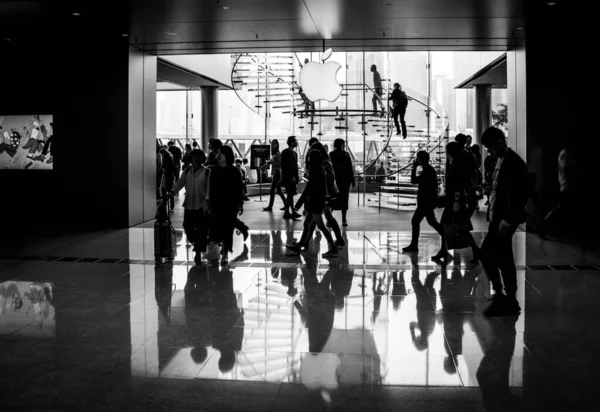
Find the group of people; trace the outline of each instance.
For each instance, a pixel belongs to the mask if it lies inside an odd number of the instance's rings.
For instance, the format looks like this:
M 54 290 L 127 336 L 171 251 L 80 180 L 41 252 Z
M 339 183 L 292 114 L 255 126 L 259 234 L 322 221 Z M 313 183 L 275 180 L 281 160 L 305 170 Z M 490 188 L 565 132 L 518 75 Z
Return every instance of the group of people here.
M 406 139 L 407 135 L 407 127 L 405 121 L 405 117 L 409 99 L 399 83 L 394 83 L 392 92 L 389 94 L 388 99 L 392 105 L 390 112 L 394 121 L 397 133 L 396 135 L 402 135 L 403 139 Z M 377 70 L 377 66 L 372 64 L 370 70 L 373 74 L 373 80 L 374 90 L 372 98 L 373 112 L 375 116 L 378 114 L 377 108 L 377 104 L 379 104 L 381 111 L 379 116 L 384 117 L 386 110 L 383 102 L 384 90 L 380 73 Z
M 442 239 L 440 252 L 431 259 L 445 266 L 453 258 L 448 252 L 447 237 L 456 233 L 445 228 L 456 229 L 468 237 L 473 253 L 473 262 L 481 260 L 484 269 L 493 286 L 495 293 L 492 304 L 484 313 L 489 316 L 498 316 L 519 313 L 520 308 L 516 298 L 517 282 L 512 247 L 512 238 L 519 224 L 524 223 L 526 216 L 525 208 L 531 192 L 530 184 L 531 179 L 524 161 L 508 147 L 504 133 L 499 129 L 492 127 L 484 132 L 481 138 L 482 145 L 493 158 L 495 163 L 492 171 L 486 169 L 486 175 L 490 172 L 489 205 L 487 213 L 489 230 L 480 248 L 471 235 L 473 228 L 470 220 L 480 198 L 477 187 L 481 179 L 479 170 L 481 162 L 467 146 L 467 136 L 460 134 L 455 137 L 455 141 L 447 144 L 446 151 L 448 162 L 446 171 L 445 192 L 442 202 L 444 210 L 439 223 L 434 212 L 440 203 L 437 192 L 438 178 L 434 169 L 429 163 L 429 152 L 418 151 L 412 171 L 411 179 L 414 184 L 418 184 L 417 206 L 412 219 L 412 242 L 402 250 L 407 253 L 418 253 L 418 241 L 421 221 L 425 218 L 431 227 L 439 233 Z M 421 173 L 417 176 L 417 169 L 420 165 Z
M 245 197 L 243 187 L 243 175 L 235 164 L 233 149 L 229 146 L 225 145 L 218 139 L 211 139 L 209 143 L 210 152 L 208 156 L 199 148 L 193 149 L 181 156 L 179 168 L 170 150 L 175 146 L 170 144 L 167 149 L 161 147 L 163 180 L 167 182 L 163 189 L 165 198 L 172 206 L 173 198 L 185 187 L 185 198 L 183 203 L 184 213 L 183 227 L 188 241 L 193 247 L 195 263 L 201 263 L 206 260 L 209 247 L 220 248 L 221 264 L 228 264 L 228 253 L 232 252 L 234 231 L 238 220 L 237 216 L 242 214 Z M 176 179 L 176 183 L 170 184 Z
M 300 181 L 298 161 L 298 156 L 295 149 L 298 145 L 295 135 L 287 138 L 288 147 L 281 152 L 277 140 L 271 140 L 271 158 L 263 167 L 271 167 L 272 179 L 269 204 L 262 210 L 272 213 L 276 192 L 283 202 L 284 219 L 297 219 L 303 216 L 298 212 L 304 205 L 304 229 L 300 241 L 286 246 L 291 251 L 297 253 L 308 249 L 308 244 L 317 226 L 328 240 L 329 250 L 322 256 L 331 257 L 338 255 L 338 247 L 346 246 L 342 236 L 339 223 L 333 216 L 332 210 L 340 210 L 342 215 L 342 226 L 348 226 L 347 215 L 350 187 L 355 185 L 354 171 L 350 155 L 345 149 L 345 142 L 342 138 L 334 140 L 334 150 L 329 153 L 326 147 L 316 138 L 310 138 L 305 160 L 305 176 L 307 183 L 305 188 L 298 200 L 294 203 L 297 185 Z M 336 236 L 335 243 L 323 220 L 323 215 Z M 281 188 L 285 188 L 285 196 Z

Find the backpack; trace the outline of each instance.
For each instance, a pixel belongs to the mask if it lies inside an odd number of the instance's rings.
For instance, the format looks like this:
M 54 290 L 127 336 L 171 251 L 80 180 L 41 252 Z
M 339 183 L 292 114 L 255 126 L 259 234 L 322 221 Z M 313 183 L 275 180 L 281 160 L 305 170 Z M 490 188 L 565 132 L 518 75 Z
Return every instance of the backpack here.
M 399 99 L 400 107 L 402 107 L 406 108 L 408 104 L 408 98 L 405 92 L 404 91 L 400 91 L 400 97 Z

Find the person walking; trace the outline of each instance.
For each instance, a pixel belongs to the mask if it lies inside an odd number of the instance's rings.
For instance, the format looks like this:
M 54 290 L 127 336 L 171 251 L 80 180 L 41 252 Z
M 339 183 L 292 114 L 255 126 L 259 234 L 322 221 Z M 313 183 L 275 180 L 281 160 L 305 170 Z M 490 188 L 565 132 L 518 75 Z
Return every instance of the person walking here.
M 210 151 L 204 166 L 210 168 L 217 165 L 218 163 L 219 149 L 224 145 L 220 139 L 209 139 L 209 149 Z
M 490 127 L 483 133 L 481 141 L 484 148 L 498 159 L 493 176 L 493 181 L 487 217 L 489 224 L 488 232 L 482 244 L 481 251 L 483 268 L 491 283 L 495 293 L 491 305 L 483 312 L 488 316 L 500 316 L 520 313 L 520 306 L 516 299 L 517 285 L 517 276 L 512 247 L 512 238 L 518 226 L 526 220 L 526 212 L 525 208 L 528 200 L 528 173 L 526 165 L 522 158 L 508 147 L 504 133 L 498 128 Z
M 462 230 L 466 230 L 469 232 L 470 242 L 473 254 L 473 262 L 479 261 L 480 250 L 470 233 L 473 229 L 471 221 L 471 213 L 468 207 L 468 194 L 471 184 L 471 165 L 463 154 L 464 152 L 460 144 L 456 142 L 451 142 L 446 145 L 446 154 L 449 161 L 449 167 L 447 170 L 445 184 L 445 207 L 441 219 L 441 225 L 459 224 Z M 452 258 L 448 253 L 448 249 L 446 243 L 445 234 L 442 234 L 441 250 L 431 259 L 445 266 Z
M 174 211 L 174 198 L 168 194 L 173 187 L 175 179 L 175 165 L 173 157 L 171 153 L 163 146 L 160 150 L 161 158 L 162 181 L 161 186 L 161 192 L 163 199 L 168 200 L 169 211 L 172 212 Z
M 322 160 L 321 166 L 326 178 L 326 195 L 325 204 L 321 211 L 327 222 L 326 226 L 331 227 L 335 235 L 336 239 L 335 243 L 336 247 L 343 247 L 347 245 L 343 237 L 339 225 L 332 213 L 332 204 L 335 203 L 339 191 L 337 188 L 336 179 L 332 164 L 325 148 L 320 142 L 316 142 L 311 147 L 311 151 L 316 150 L 320 152 Z M 298 253 L 304 248 L 307 249 L 309 242 L 312 238 L 317 225 L 314 219 L 310 224 L 304 226 L 309 228 L 307 233 L 304 229 L 300 241 L 295 244 L 291 244 L 292 248 L 287 248 Z M 310 221 L 311 217 L 309 213 L 307 217 Z M 310 196 L 310 192 L 306 193 Z
M 384 105 L 382 100 L 383 92 L 383 88 L 382 83 L 381 76 L 377 70 L 377 66 L 373 64 L 370 68 L 370 70 L 373 74 L 373 83 L 374 91 L 372 99 L 373 111 L 373 115 L 377 117 L 377 103 L 378 101 L 381 108 L 381 112 L 380 117 L 384 117 L 385 110 Z
M 211 244 L 221 244 L 221 264 L 228 264 L 228 253 L 233 251 L 233 234 L 238 214 L 243 214 L 243 207 L 244 197 L 239 170 L 234 165 L 234 153 L 230 146 L 223 145 L 217 151 L 216 160 L 218 164 L 210 169 L 209 178 L 208 194 L 206 198 L 208 202 L 208 210 L 210 214 L 210 219 L 209 240 Z
M 182 171 L 183 171 L 192 164 L 191 157 L 192 146 L 188 143 L 185 145 L 185 149 L 182 158 Z
M 268 212 L 273 210 L 274 201 L 276 192 L 281 198 L 285 209 L 286 202 L 286 198 L 283 194 L 281 187 L 282 183 L 282 155 L 280 151 L 279 143 L 277 139 L 273 139 L 271 142 L 271 159 L 263 165 L 263 169 L 271 165 L 271 179 L 270 198 L 268 206 L 262 209 Z
M 437 220 L 435 214 L 435 209 L 437 205 L 438 189 L 438 177 L 434 169 L 430 164 L 430 154 L 425 151 L 419 151 L 416 155 L 416 160 L 413 165 L 411 175 L 411 184 L 418 184 L 417 199 L 417 207 L 414 213 L 411 221 L 412 229 L 412 238 L 411 242 L 407 247 L 403 248 L 403 252 L 412 253 L 418 252 L 418 241 L 420 233 L 420 225 L 424 217 L 430 226 L 441 236 L 443 236 L 443 230 L 442 226 Z M 420 165 L 422 169 L 421 174 L 417 176 L 417 169 Z
M 202 150 L 198 149 L 190 152 L 191 162 L 191 167 L 186 168 L 180 178 L 176 183 L 171 191 L 172 196 L 177 195 L 185 186 L 185 198 L 183 203 L 184 213 L 183 227 L 188 241 L 193 245 L 194 259 L 195 263 L 201 263 L 202 254 L 206 252 L 208 229 L 208 225 L 206 197 L 208 185 L 207 169 L 202 165 L 206 160 L 206 156 Z
M 168 149 L 171 154 L 172 154 L 174 162 L 175 170 L 175 178 L 176 182 L 179 179 L 182 167 L 182 154 L 183 156 L 181 149 L 175 145 L 174 140 L 173 142 L 172 140 L 168 142 Z
M 305 166 L 304 164 L 305 177 L 309 176 L 307 172 L 309 168 L 309 157 L 311 148 L 314 143 L 320 142 L 318 138 L 313 137 L 309 139 L 307 146 L 305 158 Z M 308 194 L 303 191 L 293 208 L 297 211 L 304 205 Z
M 476 158 L 471 151 L 471 148 L 468 136 L 460 133 L 455 136 L 455 142 L 459 144 L 461 150 L 460 155 L 461 158 L 460 162 L 465 169 L 465 173 L 467 173 L 469 177 L 467 189 L 467 204 L 469 216 L 472 217 L 475 211 L 479 209 L 478 205 L 479 201 L 476 192 L 480 176 Z
M 488 153 L 484 161 L 484 192 L 487 197 L 485 204 L 485 206 L 489 206 L 491 187 L 492 189 L 493 177 L 493 173 L 496 165 L 497 159 L 495 156 L 490 153 Z
M 299 181 L 298 158 L 296 151 L 294 150 L 298 145 L 297 141 L 295 136 L 289 136 L 287 140 L 288 148 L 284 149 L 281 154 L 281 165 L 282 183 L 286 190 L 286 197 L 284 219 L 296 219 L 303 216 L 299 214 L 294 210 L 294 196 L 296 193 L 296 186 Z
M 249 201 L 250 200 L 248 196 L 247 195 L 247 180 L 245 168 L 243 167 L 241 158 L 239 158 L 235 160 L 235 165 L 238 170 L 239 170 L 242 182 L 243 191 L 244 195 L 244 199 L 245 201 Z
M 343 139 L 339 138 L 334 141 L 334 150 L 330 153 L 330 157 L 335 176 L 337 187 L 339 192 L 336 199 L 333 203 L 332 210 L 340 210 L 342 215 L 342 226 L 348 226 L 347 215 L 349 200 L 350 187 L 355 187 L 356 183 L 354 173 L 354 169 L 350 155 L 345 149 L 346 143 Z
M 406 110 L 408 105 L 408 98 L 406 94 L 399 83 L 394 83 L 394 89 L 391 94 L 389 98 L 393 104 L 393 109 L 392 114 L 397 132 L 396 135 L 402 134 L 404 140 L 407 136 L 407 129 L 405 121 Z
M 310 150 L 310 161 L 309 178 L 305 190 L 308 194 L 306 205 L 308 213 L 304 221 L 304 229 L 300 240 L 297 244 L 287 245 L 287 249 L 295 253 L 299 253 L 303 245 L 307 245 L 313 232 L 311 228 L 313 221 L 328 241 L 329 250 L 321 256 L 325 258 L 337 256 L 339 252 L 331 234 L 323 222 L 323 212 L 326 207 L 327 189 L 327 176 L 322 164 L 324 160 L 320 150 Z

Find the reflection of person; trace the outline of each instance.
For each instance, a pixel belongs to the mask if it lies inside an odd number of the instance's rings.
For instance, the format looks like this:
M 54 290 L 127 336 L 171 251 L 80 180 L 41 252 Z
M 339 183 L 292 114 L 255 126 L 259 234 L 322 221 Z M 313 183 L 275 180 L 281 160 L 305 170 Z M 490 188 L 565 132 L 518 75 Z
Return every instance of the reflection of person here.
M 334 169 L 336 182 L 339 192 L 335 202 L 333 202 L 333 210 L 340 210 L 342 215 L 342 226 L 348 226 L 347 215 L 349 200 L 350 186 L 355 187 L 356 183 L 354 173 L 354 168 L 349 153 L 345 151 L 346 142 L 342 139 L 336 139 L 334 142 L 334 149 L 330 154 L 331 161 Z
M 515 404 L 516 398 L 514 398 L 509 388 L 510 380 L 510 369 L 514 354 L 516 335 L 516 323 L 519 315 L 503 317 L 502 322 L 493 322 L 481 317 L 475 318 L 474 329 L 482 348 L 484 355 L 476 372 L 476 376 L 483 398 L 483 403 L 486 410 L 491 411 L 500 411 L 521 410 Z
M 186 191 L 183 204 L 184 212 L 184 216 L 183 227 L 188 241 L 192 244 L 195 255 L 194 259 L 196 263 L 201 263 L 201 254 L 206 251 L 208 231 L 208 220 L 206 214 L 207 210 L 206 195 L 208 188 L 207 169 L 203 167 L 206 157 L 202 150 L 193 150 L 190 155 L 192 166 L 186 169 L 171 191 L 171 195 L 177 194 L 184 186 Z
M 373 64 L 370 69 L 373 74 L 373 79 L 374 91 L 372 99 L 373 110 L 373 114 L 377 116 L 377 103 L 378 101 L 381 108 L 381 113 L 380 117 L 384 117 L 385 110 L 383 102 L 381 99 L 383 95 L 383 88 L 382 83 L 381 76 L 377 70 L 377 66 Z
M 435 296 L 435 291 L 433 284 L 437 273 L 433 272 L 428 275 L 424 286 L 419 277 L 419 273 L 418 266 L 413 265 L 413 271 L 411 280 L 417 302 L 416 306 L 417 314 L 417 322 L 410 322 L 410 332 L 413 344 L 417 350 L 422 351 L 428 348 L 428 339 L 435 328 L 435 317 L 431 311 L 435 311 L 435 300 L 431 298 Z M 415 329 L 419 329 L 419 334 L 415 334 Z
M 265 168 L 271 164 L 271 176 L 272 178 L 270 190 L 270 198 L 268 206 L 262 209 L 265 211 L 271 211 L 274 204 L 275 196 L 276 191 L 280 197 L 284 205 L 286 204 L 286 199 L 281 188 L 282 180 L 281 172 L 282 174 L 282 165 L 281 154 L 278 140 L 274 138 L 271 142 L 271 159 L 261 167 Z
M 238 307 L 237 296 L 233 288 L 233 272 L 225 266 L 219 271 L 218 267 L 212 267 L 208 269 L 214 284 L 211 294 L 211 306 L 213 310 L 210 320 L 210 329 L 212 337 L 212 344 L 213 348 L 219 350 L 220 356 L 218 363 L 219 370 L 223 373 L 231 371 L 235 365 L 236 357 L 236 353 L 242 349 L 242 345 L 244 333 L 244 311 Z
M 393 84 L 394 89 L 390 96 L 390 100 L 392 100 L 393 106 L 393 117 L 395 125 L 397 131 L 396 135 L 400 135 L 402 130 L 403 139 L 406 139 L 407 135 L 407 129 L 406 125 L 405 120 L 406 111 L 408 103 L 408 98 L 405 92 L 402 91 L 402 87 L 398 82 Z
M 499 316 L 520 313 L 520 306 L 516 299 L 517 283 L 517 276 L 512 247 L 512 238 L 519 224 L 525 221 L 526 215 L 525 207 L 528 200 L 528 179 L 527 166 L 520 156 L 507 147 L 505 135 L 501 130 L 491 126 L 482 134 L 482 145 L 498 158 L 494 174 L 487 219 L 490 223 L 487 234 L 482 244 L 482 264 L 486 274 L 491 282 L 495 293 L 491 306 L 484 313 L 489 316 Z
M 222 244 L 221 253 L 221 264 L 228 264 L 228 253 L 233 251 L 233 235 L 238 213 L 243 214 L 243 205 L 244 201 L 240 173 L 238 169 L 233 165 L 234 161 L 234 156 L 232 148 L 225 145 L 218 148 L 217 166 L 211 168 L 209 179 L 209 186 L 207 197 L 210 214 L 210 241 L 216 243 Z
M 185 321 L 187 328 L 187 335 L 193 348 L 190 353 L 192 360 L 195 364 L 201 364 L 205 362 L 208 356 L 207 348 L 212 345 L 212 339 L 210 326 L 208 309 L 210 305 L 210 287 L 206 270 L 200 266 L 195 266 L 190 269 L 184 289 L 185 301 Z

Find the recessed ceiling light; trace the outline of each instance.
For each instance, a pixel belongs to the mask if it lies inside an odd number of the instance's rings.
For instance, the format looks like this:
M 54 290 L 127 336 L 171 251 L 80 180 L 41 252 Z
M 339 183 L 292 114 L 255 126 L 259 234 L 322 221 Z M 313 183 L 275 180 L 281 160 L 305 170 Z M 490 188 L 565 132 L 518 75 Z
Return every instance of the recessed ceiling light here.
M 123 33 L 122 35 L 123 37 L 127 37 L 130 36 L 126 33 Z
M 13 39 L 9 38 L 4 39 L 8 42 L 9 42 Z
M 72 15 L 75 16 L 79 16 L 82 14 L 78 12 L 73 12 Z
M 233 7 L 227 6 L 222 6 L 221 8 L 222 10 L 226 10 L 226 11 L 231 9 Z
M 547 5 L 552 6 L 556 4 L 557 3 L 553 1 L 549 1 L 548 0 Z
M 523 27 L 517 27 L 516 30 L 523 30 Z

